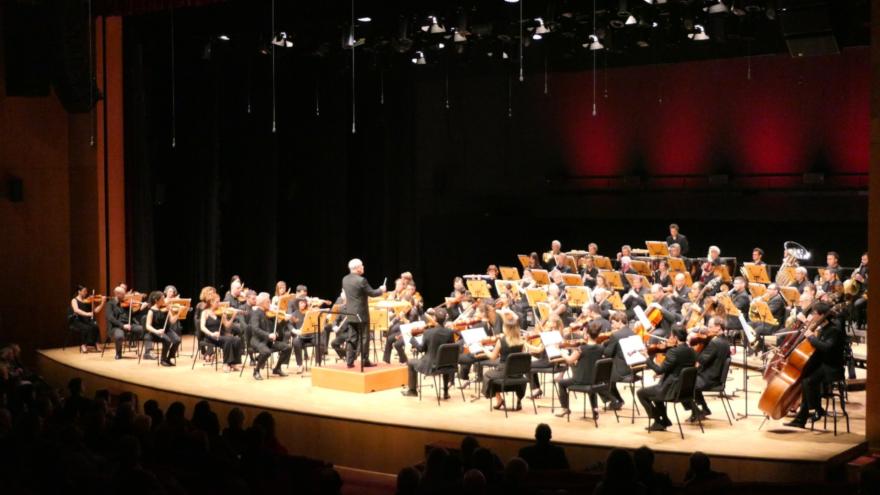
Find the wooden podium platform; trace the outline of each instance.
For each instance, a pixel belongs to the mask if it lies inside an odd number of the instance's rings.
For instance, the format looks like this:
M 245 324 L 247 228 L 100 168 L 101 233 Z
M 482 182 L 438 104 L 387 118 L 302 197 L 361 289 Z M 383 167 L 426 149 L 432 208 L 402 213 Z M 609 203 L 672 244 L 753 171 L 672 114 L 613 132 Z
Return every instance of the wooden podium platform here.
M 407 366 L 393 365 L 382 363 L 374 367 L 365 368 L 362 374 L 358 362 L 354 368 L 348 368 L 343 364 L 311 368 L 311 380 L 313 386 L 349 392 L 362 393 L 367 393 L 398 388 L 407 384 Z

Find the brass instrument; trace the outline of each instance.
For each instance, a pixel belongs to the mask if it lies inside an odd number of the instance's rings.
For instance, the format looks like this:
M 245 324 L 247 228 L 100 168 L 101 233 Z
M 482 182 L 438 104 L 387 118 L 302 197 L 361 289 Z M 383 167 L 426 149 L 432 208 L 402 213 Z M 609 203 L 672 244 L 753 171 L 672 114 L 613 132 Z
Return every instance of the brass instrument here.
M 555 254 L 551 251 L 547 251 L 547 252 L 542 253 L 542 259 L 544 264 L 547 264 L 554 255 Z
M 786 241 L 784 244 L 784 258 L 775 278 L 775 283 L 780 287 L 786 287 L 792 285 L 795 281 L 790 275 L 788 271 L 782 269 L 785 268 L 798 266 L 798 261 L 808 261 L 811 257 L 811 253 L 804 247 L 798 243 L 793 241 Z

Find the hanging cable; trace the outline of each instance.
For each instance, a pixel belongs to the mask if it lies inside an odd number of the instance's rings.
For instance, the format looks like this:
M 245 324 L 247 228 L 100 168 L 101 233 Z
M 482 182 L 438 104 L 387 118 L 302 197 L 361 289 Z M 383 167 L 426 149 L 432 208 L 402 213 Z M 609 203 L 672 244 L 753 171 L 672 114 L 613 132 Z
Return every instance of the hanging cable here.
M 351 106 L 352 126 L 351 130 L 352 134 L 356 134 L 356 96 L 355 92 L 356 88 L 355 73 L 355 48 L 357 43 L 354 39 L 354 0 L 351 0 L 351 12 L 350 27 L 352 36 L 351 37 Z
M 90 120 L 90 138 L 89 143 L 90 147 L 96 146 L 96 119 L 94 90 L 95 78 L 94 50 L 93 41 L 92 8 L 92 0 L 88 0 L 88 17 L 87 21 L 88 27 L 88 49 L 89 71 L 89 98 Z
M 277 127 L 277 123 L 276 118 L 277 114 L 276 103 L 276 58 L 275 51 L 276 47 L 275 43 L 270 43 L 271 49 L 271 59 L 272 81 L 272 133 L 276 133 Z M 275 0 L 272 0 L 271 5 L 271 37 L 274 38 L 275 34 Z
M 525 0 L 520 0 L 519 5 L 520 9 L 519 14 L 519 42 L 519 81 L 522 82 L 524 81 L 524 72 L 523 68 L 524 52 L 524 29 L 523 6 Z
M 175 10 L 172 6 L 170 13 L 170 26 L 171 48 L 170 52 L 171 72 L 171 145 L 172 149 L 176 148 L 176 71 L 175 48 Z

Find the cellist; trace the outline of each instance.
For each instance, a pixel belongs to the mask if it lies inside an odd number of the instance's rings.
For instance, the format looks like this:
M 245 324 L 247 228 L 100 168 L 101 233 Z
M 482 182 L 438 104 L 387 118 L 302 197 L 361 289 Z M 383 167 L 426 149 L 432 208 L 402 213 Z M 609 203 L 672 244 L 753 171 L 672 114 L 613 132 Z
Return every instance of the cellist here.
M 813 307 L 812 313 L 807 321 L 807 330 L 804 334 L 804 339 L 808 340 L 815 349 L 814 353 L 803 372 L 800 408 L 795 418 L 784 426 L 804 428 L 808 419 L 814 422 L 825 416 L 827 412 L 822 408 L 820 395 L 822 385 L 843 378 L 845 336 L 839 319 L 831 314 L 831 306 L 824 302 L 818 302 Z

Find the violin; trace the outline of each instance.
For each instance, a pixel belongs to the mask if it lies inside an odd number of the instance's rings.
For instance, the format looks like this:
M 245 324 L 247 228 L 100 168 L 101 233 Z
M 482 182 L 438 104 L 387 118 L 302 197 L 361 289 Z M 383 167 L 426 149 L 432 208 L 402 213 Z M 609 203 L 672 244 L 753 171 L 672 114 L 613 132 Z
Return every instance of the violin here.
M 606 332 L 602 332 L 597 335 L 595 339 L 596 344 L 601 344 L 605 342 L 610 339 L 610 338 L 613 333 L 612 331 L 608 331 Z
M 566 340 L 562 342 L 557 346 L 560 348 L 574 348 L 579 347 L 582 345 L 588 344 L 588 341 L 585 339 L 569 339 L 571 340 Z
M 288 314 L 281 310 L 270 310 L 266 312 L 267 318 L 273 318 L 277 320 L 284 321 L 294 321 L 295 319 L 293 314 Z M 238 310 L 231 308 L 226 309 L 231 310 L 233 315 L 242 310 Z
M 655 327 L 659 325 L 663 320 L 663 315 L 661 310 L 658 306 L 650 305 L 645 313 L 647 318 L 651 324 L 653 328 L 647 329 L 642 325 L 641 321 L 637 321 L 633 328 L 633 333 L 642 337 L 643 341 L 647 343 L 651 337 L 651 333 Z
M 702 352 L 711 339 L 721 334 L 720 331 L 701 328 L 689 336 L 688 341 L 689 344 L 694 350 L 698 354 Z
M 649 356 L 654 356 L 658 354 L 664 354 L 672 347 L 666 342 L 659 342 L 661 343 L 650 344 L 646 346 L 647 351 Z
M 106 297 L 102 295 L 92 294 L 83 299 L 83 302 L 89 304 L 101 304 L 106 298 Z
M 225 316 L 232 317 L 238 313 L 242 311 L 240 310 L 226 306 L 222 307 L 214 308 L 214 314 L 218 316 L 227 315 Z
M 472 318 L 455 321 L 451 323 L 450 328 L 453 330 L 463 330 L 479 324 L 483 322 L 483 318 L 474 317 Z

